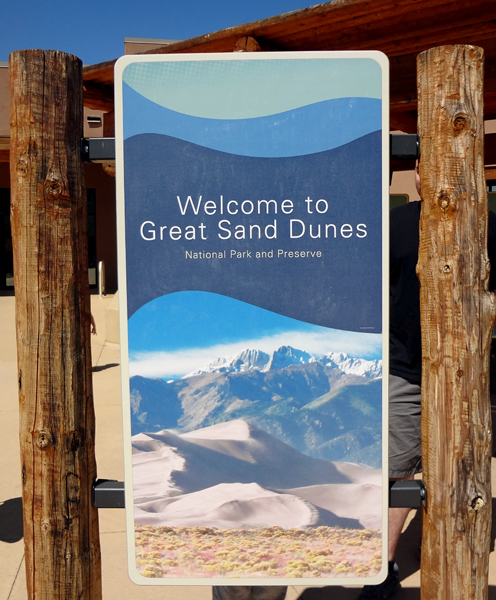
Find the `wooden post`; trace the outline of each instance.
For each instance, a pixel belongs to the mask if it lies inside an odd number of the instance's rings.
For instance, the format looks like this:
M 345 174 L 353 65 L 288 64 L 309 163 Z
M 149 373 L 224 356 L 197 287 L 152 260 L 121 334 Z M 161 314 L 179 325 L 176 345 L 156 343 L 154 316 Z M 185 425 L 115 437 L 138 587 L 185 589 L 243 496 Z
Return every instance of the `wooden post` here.
M 100 554 L 97 510 L 91 504 L 91 486 L 96 477 L 94 416 L 92 387 L 85 186 L 80 151 L 83 119 L 82 64 L 76 57 L 55 51 L 25 50 L 10 55 L 12 232 L 14 251 L 20 416 L 20 439 L 23 493 L 25 553 L 28 598 L 48 600 L 100 600 L 101 594 Z
M 487 252 L 487 232 L 488 212 L 483 153 L 483 50 L 470 46 L 446 46 L 428 50 L 418 56 L 419 133 L 421 140 L 420 172 L 423 201 L 420 224 L 419 272 L 422 334 L 422 426 L 423 478 L 427 488 L 427 506 L 424 512 L 421 567 L 421 600 L 481 600 L 487 598 L 491 521 L 491 418 L 489 394 L 489 360 L 491 335 L 496 313 L 494 295 L 488 292 L 489 266 Z

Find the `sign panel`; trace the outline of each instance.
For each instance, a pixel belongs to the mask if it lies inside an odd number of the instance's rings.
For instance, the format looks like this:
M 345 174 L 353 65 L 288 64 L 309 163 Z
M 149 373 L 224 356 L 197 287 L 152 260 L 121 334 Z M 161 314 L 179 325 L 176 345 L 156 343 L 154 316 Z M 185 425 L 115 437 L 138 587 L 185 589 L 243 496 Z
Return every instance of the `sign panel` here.
M 119 274 L 129 565 L 132 580 L 142 584 L 268 585 L 286 583 L 308 585 L 376 583 L 384 579 L 387 568 L 387 386 L 387 278 L 388 151 L 388 59 L 376 52 L 346 53 L 296 53 L 127 56 L 116 65 L 116 96 Z

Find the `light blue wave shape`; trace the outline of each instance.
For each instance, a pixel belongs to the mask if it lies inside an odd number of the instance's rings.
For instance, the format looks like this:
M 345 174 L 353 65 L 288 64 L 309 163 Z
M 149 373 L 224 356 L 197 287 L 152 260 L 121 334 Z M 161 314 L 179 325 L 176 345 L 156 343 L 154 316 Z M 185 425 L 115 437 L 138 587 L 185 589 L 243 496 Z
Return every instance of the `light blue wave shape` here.
M 140 94 L 158 104 L 181 113 L 205 118 L 226 119 L 256 118 L 288 111 L 300 107 L 331 99 L 354 97 L 382 98 L 382 68 L 374 57 L 322 57 L 308 56 L 304 58 L 262 58 L 258 55 L 246 53 L 242 55 L 223 55 L 222 60 L 190 59 L 173 60 L 159 59 L 152 61 L 139 58 L 124 69 L 123 80 Z
M 286 157 L 307 155 L 336 148 L 368 134 L 381 129 L 381 100 L 366 98 L 340 98 L 317 103 L 274 115 L 256 118 L 229 120 L 208 119 L 182 114 L 158 105 L 145 98 L 124 83 L 124 139 L 144 133 L 163 134 L 208 148 L 236 155 L 255 157 Z

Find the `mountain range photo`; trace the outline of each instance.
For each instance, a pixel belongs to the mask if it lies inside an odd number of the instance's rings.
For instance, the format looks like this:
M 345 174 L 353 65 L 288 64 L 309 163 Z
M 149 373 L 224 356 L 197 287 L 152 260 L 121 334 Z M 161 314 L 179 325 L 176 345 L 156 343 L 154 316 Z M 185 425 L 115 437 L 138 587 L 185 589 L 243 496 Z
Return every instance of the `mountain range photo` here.
M 381 465 L 382 361 L 350 357 L 345 353 L 329 352 L 318 358 L 308 352 L 286 345 L 270 353 L 248 348 L 234 354 L 216 358 L 180 378 L 166 380 L 135 376 L 130 379 L 132 425 L 132 458 L 135 537 L 138 572 L 147 577 L 369 577 L 377 574 L 382 564 L 383 487 Z M 249 548 L 258 549 L 252 557 Z
M 262 430 L 297 450 L 315 458 L 356 463 L 376 469 L 381 467 L 382 389 L 382 361 L 349 357 L 346 353 L 331 352 L 317 359 L 307 352 L 283 345 L 271 354 L 253 349 L 246 349 L 235 355 L 217 358 L 179 379 L 166 381 L 138 376 L 130 378 L 132 435 L 169 429 L 181 434 L 217 424 L 241 419 Z

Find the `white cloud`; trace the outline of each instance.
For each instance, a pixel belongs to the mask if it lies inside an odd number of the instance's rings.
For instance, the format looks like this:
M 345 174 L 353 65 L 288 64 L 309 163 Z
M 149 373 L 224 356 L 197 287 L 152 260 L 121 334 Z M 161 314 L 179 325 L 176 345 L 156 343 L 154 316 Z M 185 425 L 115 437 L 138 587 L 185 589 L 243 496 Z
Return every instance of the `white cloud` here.
M 326 331 L 304 332 L 290 331 L 270 336 L 233 343 L 220 344 L 205 348 L 192 348 L 171 352 L 154 352 L 133 354 L 130 358 L 129 365 L 130 376 L 139 375 L 152 378 L 161 378 L 180 377 L 199 368 L 218 357 L 233 355 L 246 348 L 257 349 L 269 353 L 284 345 L 289 345 L 301 350 L 305 350 L 317 358 L 329 352 L 344 352 L 353 357 L 373 359 L 381 357 L 382 336 L 378 334 L 364 334 L 330 329 Z

